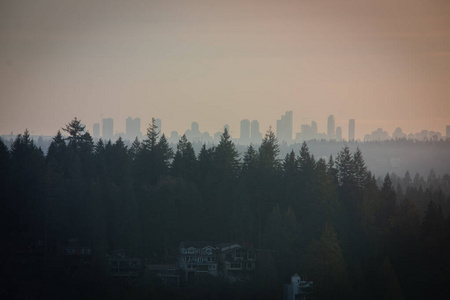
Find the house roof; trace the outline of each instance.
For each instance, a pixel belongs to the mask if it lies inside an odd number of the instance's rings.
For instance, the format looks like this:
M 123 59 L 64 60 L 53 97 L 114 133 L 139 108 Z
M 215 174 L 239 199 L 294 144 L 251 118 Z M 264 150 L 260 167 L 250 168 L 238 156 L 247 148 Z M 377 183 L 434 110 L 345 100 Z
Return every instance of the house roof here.
M 208 247 L 216 248 L 216 244 L 214 242 L 208 241 L 182 241 L 180 245 L 181 248 L 189 248 L 193 247 L 194 248 L 200 249 L 210 246 Z
M 176 270 L 178 269 L 176 265 L 172 264 L 157 264 L 155 265 L 146 265 L 147 269 L 152 271 L 167 270 Z
M 245 248 L 238 244 L 228 243 L 221 243 L 223 244 L 219 244 L 218 247 L 219 248 L 221 252 L 227 252 L 235 250 Z

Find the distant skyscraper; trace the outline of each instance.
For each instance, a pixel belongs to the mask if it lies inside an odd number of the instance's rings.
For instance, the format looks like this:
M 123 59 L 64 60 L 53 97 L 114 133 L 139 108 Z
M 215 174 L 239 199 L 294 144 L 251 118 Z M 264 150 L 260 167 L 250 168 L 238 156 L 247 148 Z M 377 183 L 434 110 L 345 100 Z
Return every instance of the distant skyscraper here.
M 317 123 L 314 121 L 312 121 L 311 124 L 311 129 L 314 134 L 317 134 L 318 130 Z
M 191 129 L 187 130 L 185 133 L 186 137 L 189 141 L 194 142 L 199 141 L 201 138 L 201 133 L 199 129 L 199 124 L 196 122 L 192 122 L 191 125 Z
M 342 129 L 339 125 L 336 129 L 336 135 L 335 133 L 336 141 L 340 142 L 341 140 L 342 142 Z
M 157 132 L 161 133 L 160 134 L 161 137 L 162 133 L 162 123 L 161 119 L 157 118 L 155 120 L 155 124 L 157 127 Z
M 133 141 L 136 137 L 140 138 L 141 136 L 140 125 L 140 118 L 134 118 L 128 117 L 126 120 L 126 139 Z
M 102 138 L 106 140 L 107 141 L 112 139 L 113 137 L 113 119 L 111 118 L 106 118 L 102 120 Z
M 262 135 L 259 128 L 259 123 L 257 120 L 253 120 L 251 123 L 251 139 L 252 143 L 261 143 L 262 137 Z
M 218 131 L 218 133 L 217 131 L 214 135 L 214 142 L 218 144 L 219 143 L 223 132 Z
M 173 131 L 171 132 L 171 136 L 170 138 L 174 140 L 178 140 L 180 138 L 178 133 L 177 131 Z
M 314 134 L 312 126 L 311 126 L 307 124 L 302 124 L 301 127 L 301 133 L 297 138 L 297 134 L 296 136 L 296 140 L 299 140 L 296 142 L 311 140 L 314 138 Z
M 97 139 L 100 138 L 100 124 L 98 123 L 94 123 L 93 126 L 93 138 Z
M 334 139 L 335 137 L 335 119 L 333 115 L 331 115 L 328 117 L 327 128 L 327 133 L 328 139 Z
M 247 119 L 242 119 L 240 123 L 240 138 L 242 142 L 248 142 L 250 138 L 250 121 Z
M 446 137 L 447 139 L 450 138 L 450 125 L 447 125 L 446 128 Z
M 193 132 L 197 132 L 195 133 L 199 132 L 199 124 L 196 122 L 192 122 L 191 125 L 191 131 Z
M 355 119 L 349 119 L 348 136 L 348 141 L 353 141 L 355 138 Z
M 280 142 L 287 142 L 288 144 L 292 142 L 292 111 L 287 111 L 281 118 L 280 120 L 277 120 L 277 130 L 276 128 L 277 133 L 277 137 Z

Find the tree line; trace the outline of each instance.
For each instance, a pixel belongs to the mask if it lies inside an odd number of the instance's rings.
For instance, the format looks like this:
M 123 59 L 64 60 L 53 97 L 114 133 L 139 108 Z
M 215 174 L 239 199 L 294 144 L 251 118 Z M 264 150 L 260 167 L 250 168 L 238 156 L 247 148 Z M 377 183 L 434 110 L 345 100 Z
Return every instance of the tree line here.
M 15 139 L 10 150 L 0 139 L 0 196 L 3 214 L 1 230 L 5 242 L 21 236 L 59 240 L 76 237 L 84 244 L 91 245 L 95 256 L 102 259 L 107 251 L 123 248 L 152 263 L 173 262 L 177 254 L 177 248 L 181 240 L 209 240 L 219 242 L 238 242 L 271 255 L 258 265 L 262 285 L 260 296 L 278 297 L 282 283 L 295 273 L 314 281 L 318 298 L 400 298 L 420 299 L 433 295 L 437 297 L 450 291 L 450 257 L 449 176 L 437 177 L 430 173 L 426 185 L 421 183 L 421 177 L 411 179 L 408 172 L 404 178 L 387 174 L 380 184 L 367 168 L 361 150 L 352 153 L 346 146 L 334 157 L 315 159 L 304 142 L 298 154 L 292 151 L 282 159 L 278 158 L 280 150 L 275 134 L 269 129 L 258 148 L 250 145 L 241 158 L 226 128 L 217 146 L 203 147 L 197 156 L 190 141 L 182 136 L 173 152 L 165 136 L 160 135 L 153 119 L 143 141 L 136 140 L 128 148 L 120 138 L 115 142 L 99 140 L 96 144 L 76 117 L 60 131 L 54 137 L 46 154 L 32 141 L 27 130 Z M 8 257 L 7 249 L 3 249 L 2 257 Z

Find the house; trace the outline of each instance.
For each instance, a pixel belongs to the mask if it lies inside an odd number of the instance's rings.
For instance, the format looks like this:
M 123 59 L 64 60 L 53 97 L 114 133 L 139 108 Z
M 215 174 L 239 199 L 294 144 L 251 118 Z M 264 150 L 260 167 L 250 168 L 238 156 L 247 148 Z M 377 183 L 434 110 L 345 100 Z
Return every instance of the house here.
M 218 245 L 219 255 L 219 263 L 222 275 L 226 278 L 232 281 L 247 279 L 253 273 L 256 268 L 256 251 L 248 249 L 238 244 L 228 243 L 223 243 Z
M 92 248 L 89 246 L 81 244 L 77 238 L 70 238 L 65 241 L 61 243 L 60 249 L 59 251 L 66 261 L 73 263 L 86 264 L 91 264 L 92 260 Z
M 180 286 L 180 274 L 179 269 L 176 265 L 164 264 L 160 264 L 158 265 L 148 265 L 147 264 L 146 269 L 153 277 L 161 279 L 162 282 L 164 286 L 174 288 L 179 288 Z
M 108 271 L 111 276 L 116 277 L 137 277 L 141 276 L 144 270 L 144 266 L 142 260 L 142 259 L 129 256 L 123 249 L 110 252 L 107 256 L 107 261 Z
M 183 241 L 180 245 L 178 263 L 178 265 L 181 271 L 184 272 L 185 280 L 188 281 L 190 277 L 207 275 L 214 276 L 214 277 L 218 275 L 218 268 L 217 251 L 218 249 L 213 242 L 189 241 Z
M 257 258 L 256 251 L 247 248 L 235 243 L 225 243 L 215 244 L 211 242 L 183 241 L 180 245 L 180 249 L 178 261 L 178 265 L 184 276 L 184 280 L 187 281 L 193 277 L 197 276 L 208 275 L 215 277 L 220 276 L 234 282 L 235 281 L 247 279 L 253 274 L 256 268 L 256 262 Z
M 313 299 L 313 285 L 314 285 L 312 281 L 302 281 L 298 274 L 294 274 L 291 278 L 291 284 L 285 284 L 283 290 L 283 300 L 309 300 Z

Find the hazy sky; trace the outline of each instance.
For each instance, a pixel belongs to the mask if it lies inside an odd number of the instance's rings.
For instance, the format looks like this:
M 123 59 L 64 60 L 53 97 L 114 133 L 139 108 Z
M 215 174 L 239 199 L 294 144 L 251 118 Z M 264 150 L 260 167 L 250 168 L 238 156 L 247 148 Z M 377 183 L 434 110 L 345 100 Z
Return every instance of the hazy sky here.
M 162 118 L 164 132 L 175 130 L 183 133 L 194 120 L 200 124 L 200 130 L 214 133 L 229 123 L 233 135 L 238 137 L 240 119 L 259 120 L 262 133 L 288 110 L 293 111 L 295 133 L 303 122 L 317 121 L 320 131 L 325 131 L 327 115 L 333 114 L 346 139 L 348 118 L 356 118 L 357 138 L 381 126 L 391 134 L 398 124 L 406 132 L 416 132 L 422 129 L 435 130 L 445 134 L 445 125 L 450 124 L 450 0 L 306 1 L 229 1 L 187 1 L 41 0 L 0 0 L 0 134 L 21 133 L 26 127 L 34 134 L 55 135 L 57 130 L 77 116 L 92 134 L 92 124 L 101 121 L 102 116 L 115 118 L 114 131 L 125 131 L 125 120 L 128 116 L 140 117 L 143 132 L 152 116 Z

